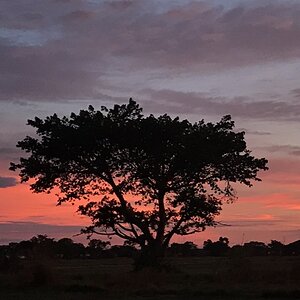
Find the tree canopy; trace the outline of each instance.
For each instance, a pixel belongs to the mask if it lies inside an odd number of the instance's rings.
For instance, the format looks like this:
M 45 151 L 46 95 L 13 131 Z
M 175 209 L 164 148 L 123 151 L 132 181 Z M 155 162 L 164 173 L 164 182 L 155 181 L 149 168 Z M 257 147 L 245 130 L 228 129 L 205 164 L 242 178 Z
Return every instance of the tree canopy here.
M 84 231 L 111 236 L 115 235 L 140 246 L 142 250 L 154 257 L 160 257 L 174 235 L 187 235 L 202 231 L 208 226 L 216 225 L 215 218 L 220 212 L 223 202 L 235 199 L 236 195 L 232 183 L 240 183 L 250 187 L 253 181 L 260 180 L 257 176 L 259 170 L 267 170 L 267 160 L 263 158 L 255 158 L 247 148 L 243 132 L 234 132 L 234 123 L 229 115 L 224 117 L 217 123 L 206 123 L 202 120 L 194 123 L 164 114 L 157 117 L 153 115 L 144 116 L 142 110 L 136 102 L 130 99 L 128 104 L 116 105 L 111 109 L 104 107 L 97 111 L 91 106 L 77 114 L 71 113 L 70 117 L 60 117 L 55 114 L 44 119 L 36 118 L 28 121 L 28 125 L 34 127 L 37 135 L 33 137 L 28 136 L 16 145 L 29 154 L 16 163 L 11 163 L 11 170 L 20 170 L 21 181 L 25 182 L 31 180 L 31 189 L 36 193 L 57 191 L 58 203 L 86 200 L 79 208 L 79 213 L 91 217 L 92 225 Z

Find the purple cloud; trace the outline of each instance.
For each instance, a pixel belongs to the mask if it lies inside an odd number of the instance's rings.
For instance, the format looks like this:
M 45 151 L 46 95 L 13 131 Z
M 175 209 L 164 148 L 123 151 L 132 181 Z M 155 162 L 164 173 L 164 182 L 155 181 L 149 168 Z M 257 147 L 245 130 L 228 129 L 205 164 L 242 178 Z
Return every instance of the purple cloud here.
M 264 131 L 261 131 L 249 130 L 245 128 L 239 128 L 238 131 L 246 131 L 244 132 L 251 135 L 264 136 L 268 136 L 272 134 L 272 133 Z
M 219 5 L 213 6 L 210 1 L 196 2 L 183 2 L 174 6 L 167 0 L 163 6 L 149 0 L 131 1 L 55 1 L 51 0 L 39 1 L 30 0 L 26 1 L 16 0 L 14 1 L 3 1 L 2 6 L 0 38 L 1 71 L 0 82 L 0 100 L 65 101 L 105 98 L 105 94 L 112 95 L 116 87 L 111 79 L 116 73 L 124 77 L 138 70 L 143 70 L 146 75 L 149 70 L 159 70 L 172 74 L 185 71 L 210 72 L 222 69 L 300 57 L 300 5 L 279 1 L 273 4 L 255 1 L 250 7 L 242 4 L 229 10 Z
M 17 185 L 17 181 L 16 178 L 12 177 L 1 177 L 0 175 L 0 188 L 3 188 L 12 187 L 16 185 Z
M 12 222 L 0 222 L 0 236 L 1 234 L 0 244 L 6 244 L 9 242 L 15 241 L 17 242 L 23 240 L 29 239 L 36 235 L 41 234 L 45 234 L 51 237 L 58 238 L 68 237 L 76 240 L 82 242 L 86 242 L 86 236 L 74 237 L 74 235 L 80 233 L 81 226 L 65 225 L 59 225 L 47 224 L 29 221 L 22 222 L 20 221 L 16 222 L 10 221 Z
M 272 146 L 265 147 L 262 149 L 264 149 L 271 152 L 280 152 L 287 153 L 294 156 L 300 156 L 300 146 L 286 145 L 274 145 Z
M 183 92 L 168 90 L 162 90 L 158 91 L 149 89 L 142 91 L 146 100 L 144 105 L 147 110 L 158 113 L 167 112 L 177 114 L 185 113 L 188 114 L 200 114 L 221 115 L 230 114 L 235 117 L 268 120 L 300 121 L 300 104 L 296 103 L 292 103 L 274 100 L 254 101 L 250 98 L 244 97 L 227 98 L 223 97 L 212 97 L 206 94 L 190 92 Z

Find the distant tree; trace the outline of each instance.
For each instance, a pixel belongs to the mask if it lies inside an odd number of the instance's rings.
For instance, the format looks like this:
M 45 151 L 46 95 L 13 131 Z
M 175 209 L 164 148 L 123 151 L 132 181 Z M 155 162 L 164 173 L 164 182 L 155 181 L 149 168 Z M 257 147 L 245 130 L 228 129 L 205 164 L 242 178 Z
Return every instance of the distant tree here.
M 56 253 L 63 258 L 69 259 L 78 258 L 83 255 L 85 254 L 85 246 L 80 243 L 74 243 L 74 241 L 72 239 L 68 238 L 63 238 L 59 240 L 58 240 L 56 244 Z
M 266 244 L 262 242 L 256 241 L 251 241 L 249 242 L 244 244 L 243 246 L 245 254 L 251 256 L 262 256 L 267 254 L 268 248 Z
M 214 242 L 213 243 L 210 239 L 206 241 L 204 241 L 203 246 L 203 250 L 207 251 L 210 254 L 208 255 L 217 256 L 221 256 L 225 255 L 230 247 L 229 246 L 229 239 L 226 237 L 220 237 L 218 241 Z
M 245 255 L 244 250 L 242 245 L 233 245 L 230 250 L 229 253 L 232 257 L 243 257 Z
M 300 255 L 300 240 L 296 240 L 298 241 L 295 241 L 285 246 L 285 253 L 288 255 Z
M 34 243 L 32 241 L 28 241 L 24 240 L 26 241 L 22 241 L 16 244 L 15 249 L 16 253 L 18 256 L 22 256 L 27 258 L 31 258 L 33 257 L 33 253 Z
M 73 256 L 73 249 L 74 243 L 72 239 L 68 238 L 61 238 L 63 239 L 59 239 L 56 244 L 56 253 L 59 257 L 64 258 L 69 258 Z
M 285 245 L 279 241 L 275 240 L 271 240 L 271 242 L 267 245 L 269 250 L 269 253 L 272 255 L 282 255 L 284 253 L 284 249 Z
M 169 249 L 169 251 L 172 255 L 181 256 L 189 256 L 193 254 L 194 250 L 198 249 L 197 248 L 197 245 L 190 241 L 188 241 L 184 243 L 172 243 Z
M 108 250 L 108 254 L 112 257 L 122 257 L 135 258 L 137 254 L 137 250 L 135 247 L 128 245 L 114 245 Z
M 240 183 L 250 187 L 253 180 L 260 180 L 257 176 L 258 170 L 266 170 L 267 159 L 256 159 L 247 148 L 244 139 L 244 132 L 234 132 L 234 124 L 230 116 L 226 116 L 216 123 L 206 123 L 202 120 L 194 123 L 165 115 L 157 117 L 152 115 L 145 117 L 137 103 L 130 99 L 128 105 L 115 105 L 111 110 L 103 106 L 99 112 L 91 106 L 77 114 L 73 113 L 68 117 L 59 117 L 55 114 L 44 119 L 36 118 L 27 122 L 36 129 L 37 136 L 33 137 L 28 136 L 16 145 L 27 152 L 28 156 L 21 158 L 19 163 L 11 163 L 11 170 L 20 170 L 21 181 L 26 182 L 32 178 L 31 189 L 36 193 L 58 191 L 58 203 L 71 202 L 81 199 L 89 202 L 79 207 L 79 213 L 91 217 L 92 223 L 84 232 L 110 236 L 114 235 L 139 245 L 141 249 L 141 258 L 137 264 L 158 265 L 174 235 L 187 235 L 203 231 L 206 227 L 216 225 L 215 216 L 220 213 L 223 202 L 235 199 L 236 195 L 231 183 Z
M 38 235 L 31 238 L 30 241 L 32 245 L 32 256 L 35 257 L 54 257 L 55 255 L 55 243 L 54 238 L 50 238 L 46 235 Z
M 110 245 L 111 245 L 109 241 L 104 241 L 97 239 L 93 239 L 89 241 L 87 249 L 91 257 L 94 258 L 100 257 L 104 256 L 104 251 L 108 249 L 109 249 Z
M 100 250 L 102 251 L 108 249 L 108 247 L 109 247 L 111 243 L 108 241 L 104 241 L 97 239 L 93 239 L 89 241 L 88 246 L 89 247 L 96 250 Z
M 35 245 L 52 245 L 54 241 L 54 238 L 50 238 L 46 235 L 38 234 L 40 235 L 35 236 L 30 239 L 30 242 Z

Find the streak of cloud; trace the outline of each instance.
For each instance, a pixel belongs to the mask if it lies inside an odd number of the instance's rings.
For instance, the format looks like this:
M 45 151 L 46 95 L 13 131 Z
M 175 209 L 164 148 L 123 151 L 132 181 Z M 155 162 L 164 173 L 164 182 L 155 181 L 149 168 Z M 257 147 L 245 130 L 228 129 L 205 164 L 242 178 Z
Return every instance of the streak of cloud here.
M 1 177 L 0 175 L 0 189 L 3 188 L 5 188 L 12 187 L 17 185 L 17 181 L 16 178 L 12 177 Z
M 12 222 L 0 222 L 0 236 L 1 234 L 0 244 L 6 244 L 9 242 L 14 241 L 18 242 L 22 240 L 29 239 L 34 236 L 40 234 L 45 234 L 51 237 L 58 238 L 69 237 L 74 239 L 74 235 L 80 233 L 81 226 L 61 225 L 57 225 L 47 224 L 36 222 L 16 222 L 10 221 Z M 81 236 L 80 240 L 86 242 L 85 236 Z
M 166 111 L 177 114 L 181 113 L 192 114 L 206 113 L 218 115 L 232 114 L 235 117 L 255 119 L 283 121 L 300 121 L 300 104 L 274 100 L 254 101 L 246 97 L 238 97 L 231 99 L 220 97 L 213 97 L 204 94 L 191 92 L 184 92 L 168 90 L 161 90 L 157 91 L 148 89 L 143 91 L 148 100 L 145 104 L 145 106 L 148 110 L 158 112 Z

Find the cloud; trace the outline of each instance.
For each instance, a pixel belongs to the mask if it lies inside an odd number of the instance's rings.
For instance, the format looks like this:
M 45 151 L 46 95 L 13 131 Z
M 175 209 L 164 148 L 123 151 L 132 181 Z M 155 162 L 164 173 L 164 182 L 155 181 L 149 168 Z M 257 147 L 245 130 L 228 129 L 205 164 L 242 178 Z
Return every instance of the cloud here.
M 272 172 L 272 174 L 276 174 L 287 173 L 291 175 L 295 175 L 299 174 L 300 176 L 300 161 L 295 159 L 279 158 L 272 158 L 270 161 L 270 169 Z M 267 172 L 266 175 L 269 173 L 271 176 L 271 172 Z
M 0 222 L 0 234 L 1 236 L 0 243 L 7 244 L 8 242 L 25 240 L 30 238 L 39 234 L 45 234 L 51 237 L 58 238 L 67 237 L 74 238 L 73 235 L 80 233 L 80 229 L 83 227 L 78 226 L 58 225 L 46 224 L 35 222 L 16 222 L 10 221 L 12 222 Z M 80 239 L 82 242 L 86 242 L 86 237 L 82 235 Z
M 267 136 L 272 134 L 272 133 L 264 131 L 261 131 L 249 130 L 245 128 L 239 128 L 238 131 L 245 131 L 245 133 L 253 135 L 262 136 Z
M 271 145 L 273 146 L 264 147 L 262 148 L 270 152 L 279 152 L 288 153 L 290 155 L 296 156 L 300 156 L 300 146 L 286 145 Z
M 0 232 L 10 229 L 10 230 L 14 230 L 18 229 L 19 232 L 25 232 L 23 233 L 30 231 L 37 232 L 41 232 L 45 230 L 50 233 L 50 232 L 54 233 L 59 231 L 63 229 L 64 232 L 73 232 L 77 230 L 81 230 L 79 229 L 83 227 L 78 226 L 66 225 L 57 225 L 41 223 L 30 221 L 12 221 L 8 222 L 0 222 Z
M 235 215 L 231 217 L 234 222 L 245 221 L 249 222 L 254 221 L 280 221 L 290 223 L 298 224 L 299 218 L 300 209 L 299 198 L 299 192 L 296 188 L 294 191 L 287 191 L 283 194 L 283 187 L 279 192 L 275 193 L 275 192 L 265 195 L 262 199 L 262 196 L 255 196 L 243 197 L 240 201 L 244 204 L 248 204 L 252 203 L 267 213 L 259 215 L 251 215 L 251 212 L 249 211 L 248 215 Z M 278 210 L 274 210 L 275 207 Z M 287 219 L 287 215 L 289 216 Z M 269 212 L 272 211 L 272 213 Z
M 213 97 L 206 94 L 190 92 L 186 92 L 167 90 L 154 90 L 148 89 L 142 91 L 146 100 L 144 105 L 147 110 L 155 112 L 166 112 L 178 114 L 184 113 L 193 114 L 206 113 L 216 115 L 222 115 L 229 114 L 235 117 L 267 120 L 300 121 L 300 104 L 296 103 L 292 103 L 274 100 L 254 101 L 250 98 L 244 97 L 227 98 L 223 97 Z
M 102 98 L 108 93 L 112 97 L 116 86 L 111 79 L 118 75 L 125 79 L 128 75 L 138 71 L 144 71 L 145 81 L 149 71 L 157 70 L 162 73 L 175 74 L 179 72 L 212 72 L 222 69 L 296 58 L 300 57 L 300 5 L 284 1 L 252 1 L 251 5 L 239 4 L 230 9 L 217 5 L 213 5 L 211 1 L 163 1 L 150 1 L 146 0 L 134 1 L 57 1 L 49 0 L 39 1 L 29 0 L 25 3 L 21 0 L 1 2 L 0 59 L 0 101 L 66 101 Z M 279 108 L 285 109 L 284 105 L 280 103 Z
M 279 191 L 284 190 L 289 193 L 296 195 L 296 200 L 299 201 L 298 199 L 300 183 L 300 160 L 295 157 L 290 157 L 288 158 L 284 157 L 279 158 L 271 158 L 268 165 L 269 167 L 269 171 L 261 175 L 262 181 L 263 179 L 264 184 L 271 184 L 273 192 L 275 190 Z
M 0 146 L 0 157 L 2 156 L 4 157 L 9 156 L 9 157 L 17 155 L 21 153 L 23 153 L 16 147 L 5 147 L 1 148 Z
M 4 188 L 16 186 L 17 185 L 17 181 L 16 178 L 12 177 L 1 177 L 0 175 L 0 188 Z
M 15 150 L 14 148 L 8 148 L 2 147 L 4 148 L 0 148 L 0 154 L 9 154 L 16 151 Z
M 272 226 L 276 226 L 281 223 L 287 222 L 285 219 L 268 213 L 264 214 L 246 215 L 242 215 L 238 214 L 230 216 L 230 217 L 231 218 L 220 221 L 220 227 L 224 226 L 235 227 L 248 227 L 252 228 L 255 227 Z
M 281 225 L 286 222 L 283 220 L 277 219 L 273 219 L 275 220 L 239 220 L 241 221 L 231 220 L 225 221 L 225 224 L 229 226 L 230 227 L 235 227 L 233 228 L 240 227 L 253 228 L 258 227 L 261 229 L 265 227 L 271 227 Z

